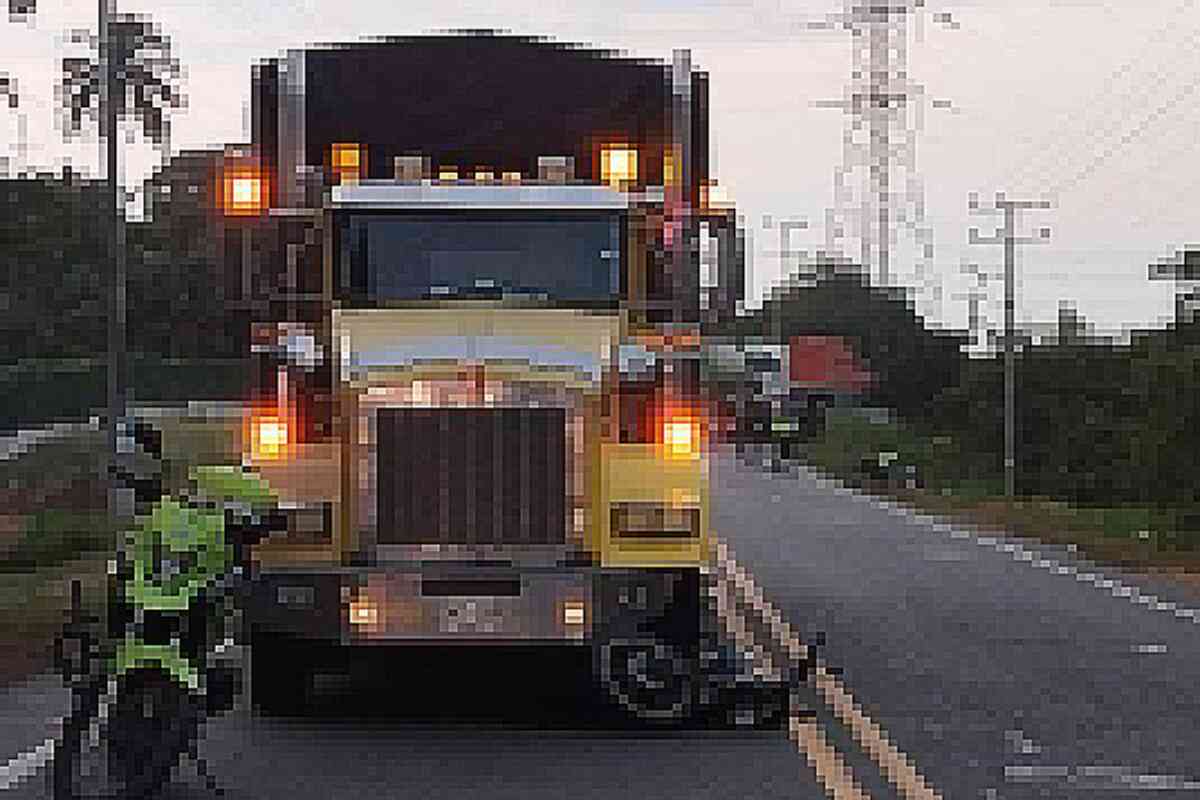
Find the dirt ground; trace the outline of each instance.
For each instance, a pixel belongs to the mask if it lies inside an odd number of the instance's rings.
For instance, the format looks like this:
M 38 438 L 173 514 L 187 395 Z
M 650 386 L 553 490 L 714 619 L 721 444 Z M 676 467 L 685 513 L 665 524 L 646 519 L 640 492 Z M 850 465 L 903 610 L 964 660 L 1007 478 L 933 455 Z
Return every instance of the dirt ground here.
M 0 660 L 0 686 L 5 686 L 51 666 L 55 639 L 67 618 L 70 607 L 70 584 L 73 579 L 80 580 L 85 608 L 98 612 L 102 607 L 106 575 L 107 554 L 96 554 L 49 569 L 36 572 L 0 574 Z

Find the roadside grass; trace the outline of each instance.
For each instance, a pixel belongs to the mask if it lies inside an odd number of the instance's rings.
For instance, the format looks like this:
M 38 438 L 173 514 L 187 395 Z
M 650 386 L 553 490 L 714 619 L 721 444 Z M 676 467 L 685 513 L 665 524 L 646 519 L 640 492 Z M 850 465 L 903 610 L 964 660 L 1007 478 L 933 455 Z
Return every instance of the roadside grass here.
M 802 459 L 818 470 L 871 493 L 889 496 L 922 511 L 952 517 L 981 527 L 996 528 L 1051 544 L 1069 546 L 1094 561 L 1134 569 L 1183 573 L 1200 573 L 1200 531 L 1195 528 L 1195 509 L 1130 504 L 1106 507 L 1079 506 L 1048 497 L 1021 496 L 1007 502 L 1003 494 L 1003 480 L 991 460 L 970 452 L 962 443 L 949 437 L 927 434 L 893 419 L 882 423 L 848 415 L 831 417 L 823 434 L 803 447 Z M 904 481 L 875 480 L 863 467 L 877 462 L 880 452 L 897 463 L 914 465 L 922 479 L 919 487 L 906 486 Z
M 109 458 L 104 431 L 94 431 L 36 446 L 16 458 L 0 461 L 0 539 L 0 573 L 25 571 L 50 567 L 93 552 L 111 551 L 116 542 L 116 532 L 108 514 L 106 494 Z M 240 422 L 160 414 L 150 418 L 164 433 L 163 487 L 170 492 L 183 486 L 190 466 L 202 463 L 231 463 L 232 455 L 240 452 Z
M 0 574 L 0 643 L 0 686 L 6 686 L 52 666 L 55 640 L 67 620 L 70 609 L 70 587 L 73 580 L 80 580 L 82 605 L 85 612 L 99 616 L 104 613 L 107 582 L 107 553 L 93 553 L 83 557 L 32 571 L 7 571 Z
M 30 572 L 57 566 L 70 560 L 96 553 L 111 553 L 116 545 L 116 530 L 107 511 L 60 509 L 42 509 L 26 517 L 23 532 L 9 548 L 0 564 L 0 573 L 13 573 Z
M 95 432 L 65 440 L 40 445 L 16 458 L 0 462 L 0 590 L 0 687 L 17 681 L 51 666 L 54 642 L 69 612 L 71 580 L 81 580 L 84 610 L 99 615 L 105 610 L 106 565 L 115 550 L 118 533 L 107 512 L 105 490 L 108 456 L 103 432 Z M 198 463 L 225 463 L 241 449 L 236 437 L 241 423 L 218 422 L 211 419 L 178 419 L 168 416 L 161 419 L 167 460 L 163 482 L 170 488 L 178 488 L 190 465 Z

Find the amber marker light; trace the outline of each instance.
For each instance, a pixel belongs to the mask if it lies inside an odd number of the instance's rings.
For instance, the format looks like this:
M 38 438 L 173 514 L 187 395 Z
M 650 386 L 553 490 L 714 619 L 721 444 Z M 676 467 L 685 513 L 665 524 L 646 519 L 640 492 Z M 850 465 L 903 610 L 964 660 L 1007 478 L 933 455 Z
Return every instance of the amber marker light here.
M 348 612 L 348 621 L 353 626 L 377 626 L 379 614 L 377 605 L 372 600 L 361 597 L 350 602 Z
M 229 170 L 225 173 L 222 183 L 222 205 L 225 214 L 231 216 L 252 216 L 262 214 L 268 206 L 267 183 L 261 173 L 253 168 L 243 167 Z
M 672 410 L 664 415 L 661 431 L 661 445 L 664 456 L 670 459 L 693 459 L 699 457 L 701 450 L 701 422 L 697 414 L 684 410 Z
M 620 143 L 618 144 L 606 144 L 601 147 L 601 157 L 600 161 L 602 182 L 614 188 L 623 188 L 636 182 L 638 177 L 638 152 L 636 148 L 628 144 Z
M 351 183 L 357 181 L 363 176 L 365 164 L 363 149 L 358 143 L 335 143 L 331 145 L 330 158 L 330 164 L 334 179 L 338 183 Z

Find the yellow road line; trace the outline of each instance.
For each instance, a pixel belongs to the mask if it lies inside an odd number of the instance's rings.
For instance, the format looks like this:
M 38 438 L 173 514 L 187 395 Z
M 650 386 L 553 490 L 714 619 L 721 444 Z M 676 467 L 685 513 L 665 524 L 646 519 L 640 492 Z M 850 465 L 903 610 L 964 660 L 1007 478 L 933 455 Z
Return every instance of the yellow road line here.
M 805 720 L 792 715 L 789 726 L 789 731 L 793 740 L 807 760 L 819 780 L 833 800 L 869 800 L 869 796 L 858 783 L 840 755 L 827 741 L 825 735 L 814 720 Z
M 815 682 L 821 696 L 832 708 L 835 714 L 850 730 L 855 739 L 880 767 L 886 777 L 900 792 L 906 800 L 941 800 L 941 795 L 929 786 L 907 755 L 900 751 L 889 739 L 885 731 L 864 712 L 840 680 L 826 671 L 823 666 L 817 665 L 815 672 Z
M 840 721 L 849 729 L 855 740 L 879 766 L 884 775 L 906 800 L 941 800 L 941 795 L 929 785 L 909 758 L 890 741 L 885 731 L 864 712 L 845 686 L 819 663 L 814 670 L 814 679 L 818 692 Z M 757 586 L 748 572 L 737 564 L 730 549 L 714 537 L 713 560 L 722 576 L 731 583 L 744 599 L 765 621 L 779 645 L 793 658 L 801 658 L 807 655 L 807 648 Z
M 733 639 L 740 652 L 751 653 L 756 667 L 761 669 L 762 675 L 769 680 L 781 680 L 782 672 L 775 663 L 769 652 L 758 643 L 746 622 L 731 605 L 728 593 L 729 583 L 720 581 L 718 576 L 718 582 L 713 588 L 712 595 L 716 603 L 716 615 L 727 636 Z

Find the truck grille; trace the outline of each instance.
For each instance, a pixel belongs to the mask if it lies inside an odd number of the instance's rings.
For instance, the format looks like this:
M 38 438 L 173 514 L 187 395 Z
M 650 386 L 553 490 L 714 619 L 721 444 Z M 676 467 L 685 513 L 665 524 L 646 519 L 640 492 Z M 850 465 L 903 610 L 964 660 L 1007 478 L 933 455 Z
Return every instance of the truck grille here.
M 493 408 L 395 407 L 379 409 L 377 416 L 377 540 L 379 544 L 520 545 L 563 543 L 566 533 L 566 410 L 561 408 Z

